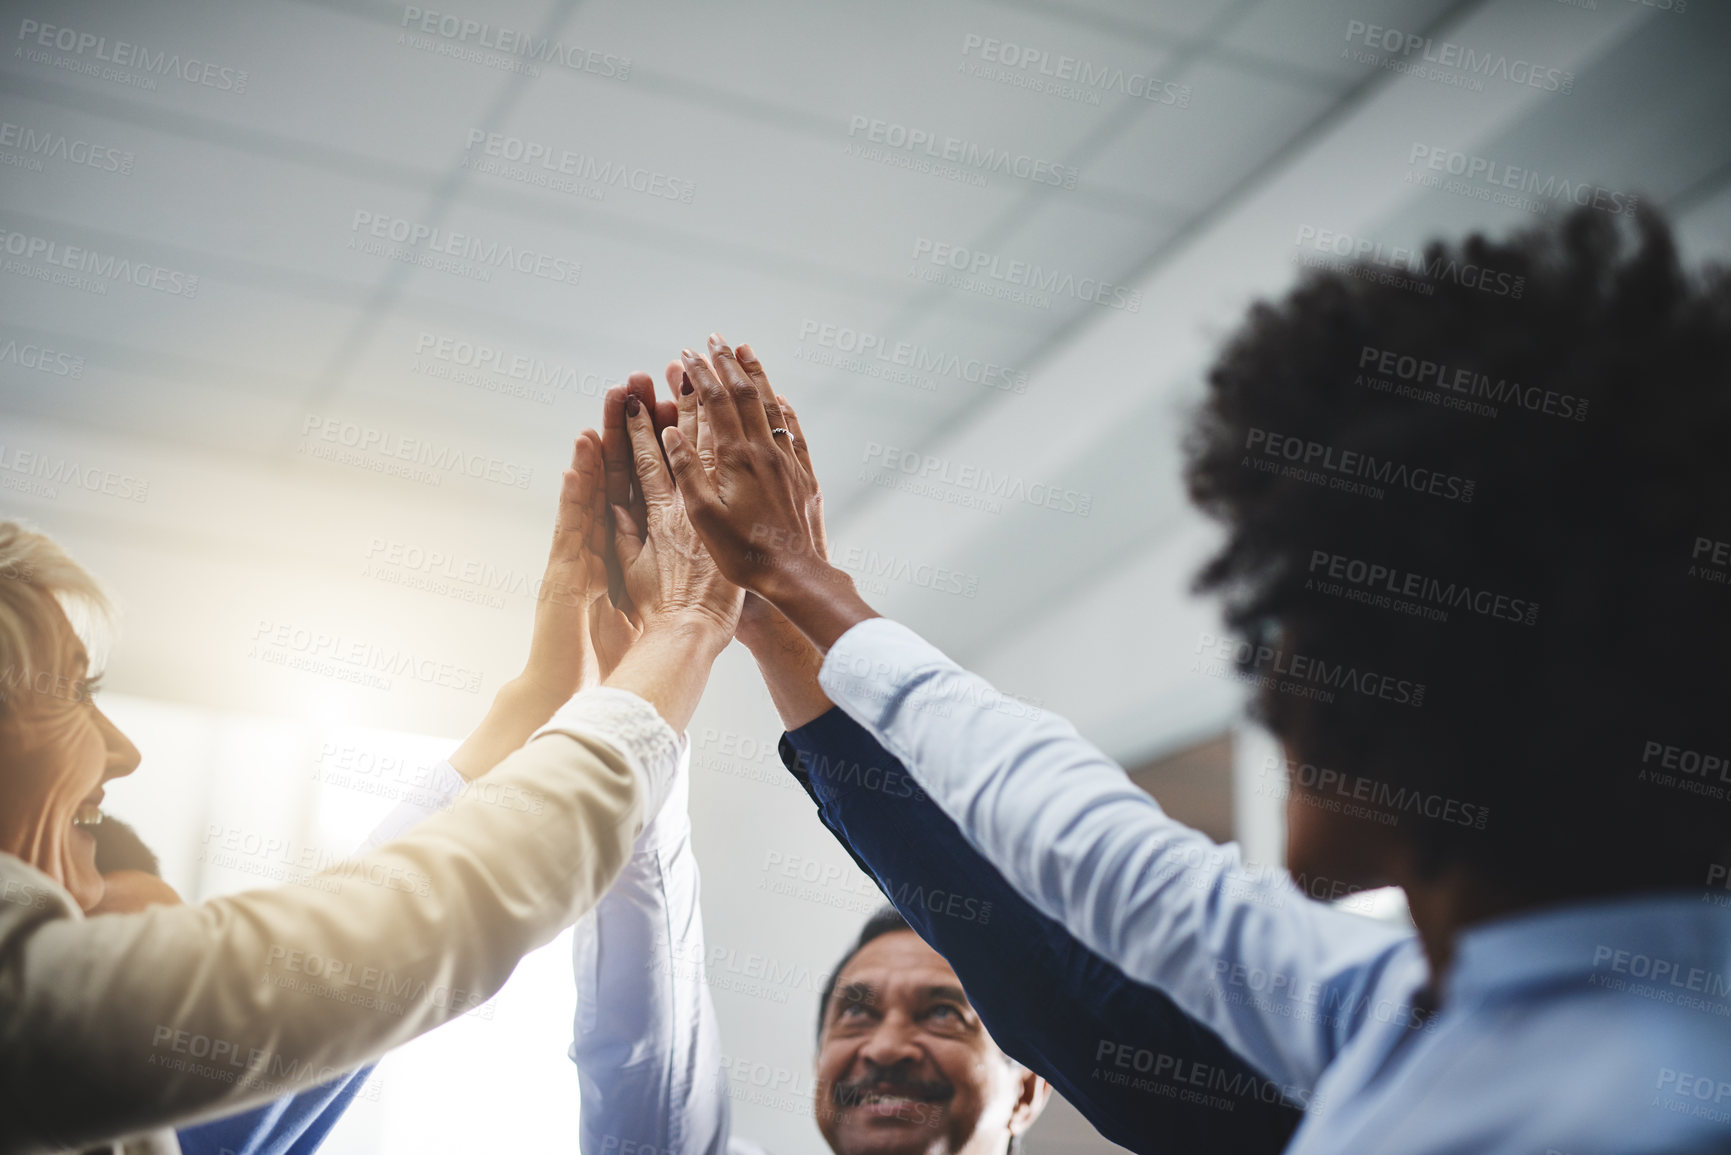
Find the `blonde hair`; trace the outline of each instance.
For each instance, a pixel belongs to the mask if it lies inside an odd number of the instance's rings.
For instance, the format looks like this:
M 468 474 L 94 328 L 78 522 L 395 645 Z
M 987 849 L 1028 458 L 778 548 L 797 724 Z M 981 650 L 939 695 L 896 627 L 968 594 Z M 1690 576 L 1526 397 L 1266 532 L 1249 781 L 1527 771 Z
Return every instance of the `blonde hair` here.
M 41 646 L 50 635 L 51 624 L 45 617 L 42 594 L 47 594 L 58 605 L 90 653 L 92 671 L 99 668 L 113 620 L 112 604 L 98 582 L 53 540 L 16 522 L 0 520 L 0 712 L 6 709 L 7 690 L 18 685 L 28 686 L 36 675 Z

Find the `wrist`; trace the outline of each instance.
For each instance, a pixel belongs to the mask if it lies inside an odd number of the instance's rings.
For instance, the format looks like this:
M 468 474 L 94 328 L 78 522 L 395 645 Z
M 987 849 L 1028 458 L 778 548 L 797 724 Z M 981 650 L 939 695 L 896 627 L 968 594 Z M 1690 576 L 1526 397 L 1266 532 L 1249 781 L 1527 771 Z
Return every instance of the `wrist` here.
M 721 653 L 732 639 L 733 629 L 713 615 L 702 610 L 684 609 L 645 616 L 641 635 L 636 644 L 641 645 L 646 642 L 690 652 L 695 657 L 713 659 Z
M 503 684 L 496 695 L 491 713 L 527 724 L 532 731 L 544 725 L 570 697 L 549 688 L 527 671 Z
M 821 567 L 802 567 L 795 571 L 772 575 L 757 592 L 773 606 L 815 646 L 820 656 L 855 623 L 879 615 L 859 595 L 851 577 L 846 571 L 827 563 Z

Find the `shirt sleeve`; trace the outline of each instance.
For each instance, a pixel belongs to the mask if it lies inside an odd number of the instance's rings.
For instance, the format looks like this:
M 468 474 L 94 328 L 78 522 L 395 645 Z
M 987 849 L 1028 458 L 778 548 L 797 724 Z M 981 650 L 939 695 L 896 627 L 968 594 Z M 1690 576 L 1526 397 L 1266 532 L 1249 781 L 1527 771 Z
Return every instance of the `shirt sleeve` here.
M 447 760 L 432 768 L 426 789 L 401 800 L 385 816 L 362 843 L 361 851 L 375 849 L 406 833 L 433 815 L 445 811 L 471 786 Z
M 545 943 L 594 905 L 624 864 L 642 817 L 644 782 L 671 779 L 679 740 L 647 703 L 621 691 L 585 691 L 557 733 L 537 737 L 491 772 L 492 795 L 471 794 L 403 837 L 291 885 L 192 904 L 85 920 L 64 890 L 16 859 L 0 862 L 8 883 L 22 877 L 46 888 L 50 902 L 0 906 L 0 1116 L 8 1120 L 0 1151 L 73 1148 L 112 1136 L 212 1117 L 326 1081 L 478 1005 L 498 990 L 523 954 Z
M 899 624 L 877 617 L 855 625 L 828 652 L 819 678 L 826 694 L 896 756 L 969 841 L 1026 899 L 1131 978 L 1157 988 L 1272 1079 L 1286 1086 L 1313 1092 L 1322 1072 L 1370 1014 L 1376 985 L 1395 953 L 1414 950 L 1411 934 L 1309 900 L 1284 875 L 1245 871 L 1235 844 L 1220 845 L 1172 819 L 1114 763 L 1063 719 L 1005 696 Z
M 373 1070 L 370 1066 L 344 1074 L 333 1081 L 237 1114 L 180 1129 L 178 1137 L 183 1155 L 289 1155 L 297 1151 L 315 1151 L 326 1134 L 335 1126 Z M 446 810 L 463 792 L 468 782 L 446 761 L 433 766 L 426 788 L 398 802 L 362 843 L 358 853 L 376 849 L 404 834 L 433 815 Z
M 662 809 L 639 836 L 620 875 L 595 909 L 577 922 L 572 943 L 578 999 L 571 1057 L 577 1067 L 581 1092 L 580 1143 L 584 1155 L 613 1155 L 636 1150 L 661 1155 L 727 1155 L 730 1135 L 730 1105 L 722 1077 L 718 1025 L 705 980 L 699 870 L 691 848 L 687 802 L 689 743 L 682 740 L 679 766 Z
M 962 837 L 956 826 L 907 775 L 899 762 L 841 709 L 833 709 L 783 739 L 782 759 L 818 804 L 820 818 L 919 934 L 952 965 L 975 1011 L 999 1047 L 1050 1082 L 1105 1138 L 1140 1155 L 1216 1150 L 1243 1155 L 1272 1155 L 1286 1148 L 1308 1098 L 1265 1083 L 1213 1033 L 1187 1016 L 1161 991 L 1135 983 L 1022 898 Z M 1214 1093 L 1194 1094 L 1200 1084 Z

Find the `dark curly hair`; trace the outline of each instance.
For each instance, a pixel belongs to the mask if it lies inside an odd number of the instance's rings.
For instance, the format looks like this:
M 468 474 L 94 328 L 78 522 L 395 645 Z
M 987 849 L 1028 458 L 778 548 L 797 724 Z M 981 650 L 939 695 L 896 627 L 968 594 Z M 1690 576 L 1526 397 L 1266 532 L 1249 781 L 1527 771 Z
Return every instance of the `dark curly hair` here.
M 1586 207 L 1506 238 L 1430 243 L 1404 279 L 1369 261 L 1307 272 L 1280 302 L 1258 302 L 1219 355 L 1186 444 L 1190 496 L 1227 530 L 1227 541 L 1195 579 L 1198 590 L 1220 593 L 1242 674 L 1298 669 L 1310 679 L 1260 678 L 1253 709 L 1300 760 L 1393 799 L 1455 799 L 1481 822 L 1459 822 L 1397 803 L 1398 830 L 1426 874 L 1462 866 L 1512 892 L 1550 899 L 1702 884 L 1712 863 L 1731 860 L 1731 585 L 1723 585 L 1731 544 L 1731 278 L 1722 266 L 1685 271 L 1667 223 L 1651 209 L 1622 219 Z

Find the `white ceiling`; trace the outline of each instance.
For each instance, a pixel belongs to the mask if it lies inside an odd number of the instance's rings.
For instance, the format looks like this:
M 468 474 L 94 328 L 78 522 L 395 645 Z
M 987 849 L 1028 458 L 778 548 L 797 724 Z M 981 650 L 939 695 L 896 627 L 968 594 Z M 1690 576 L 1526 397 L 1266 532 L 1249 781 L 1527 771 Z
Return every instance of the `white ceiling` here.
M 0 353 L 1 482 L 22 451 L 149 480 L 143 503 L 61 486 L 53 497 L 0 488 L 0 512 L 29 518 L 62 538 L 115 588 L 128 613 L 110 684 L 125 692 L 261 713 L 340 708 L 380 726 L 455 734 L 521 659 L 529 601 L 518 592 L 492 606 L 386 583 L 368 568 L 392 542 L 534 578 L 545 543 L 553 489 L 574 432 L 598 421 L 597 383 L 660 365 L 713 330 L 753 344 L 798 408 L 817 455 L 839 546 L 957 572 L 973 597 L 863 579 L 872 600 L 1019 693 L 1064 711 L 1119 757 L 1139 757 L 1221 727 L 1237 705 L 1234 687 L 1191 674 L 1187 660 L 1213 615 L 1184 592 L 1209 536 L 1182 501 L 1176 440 L 1211 353 L 1251 300 L 1291 284 L 1298 227 L 1333 228 L 1399 245 L 1434 233 L 1517 226 L 1525 214 L 1405 183 L 1413 144 L 1446 147 L 1642 195 L 1673 214 L 1692 256 L 1725 255 L 1731 236 L 1731 6 L 1693 3 L 1681 14 L 1623 0 L 1598 0 L 1596 12 L 1553 0 L 1034 0 L 853 3 L 431 3 L 419 6 L 631 59 L 625 79 L 545 65 L 536 77 L 415 47 L 402 5 L 338 0 L 7 3 L 0 120 L 130 152 L 126 175 L 47 159 L 39 170 L 0 164 L 0 228 L 198 275 L 195 299 L 117 283 L 102 295 L 0 272 L 0 342 L 40 343 L 82 359 L 81 377 L 34 372 Z M 251 648 L 265 622 L 407 648 L 482 673 L 479 695 L 414 683 L 379 691 L 336 685 L 259 661 Z M 1353 20 L 1393 27 L 1574 72 L 1567 95 L 1491 80 L 1481 92 L 1400 75 L 1342 54 Z M 575 286 L 499 269 L 486 284 L 349 249 L 361 211 L 582 263 Z M 1058 296 L 1045 309 L 911 279 L 922 238 L 1137 289 L 1135 314 Z M 695 189 L 689 204 L 610 187 L 599 201 L 465 168 L 466 141 L 478 129 L 663 174 Z M 883 120 L 1076 168 L 1069 190 L 995 173 L 963 182 L 847 154 L 853 117 Z M 345 421 L 534 471 L 526 488 L 450 476 L 435 486 L 312 458 L 309 419 Z M 246 70 L 244 94 L 162 78 L 150 92 L 25 54 L 27 20 Z M 1185 86 L 1187 108 L 1106 92 L 1090 104 L 966 74 L 987 38 Z M 825 324 L 1026 372 L 1025 394 L 939 375 L 930 389 L 812 363 Z M 1011 501 L 1000 512 L 872 483 L 892 451 L 1090 496 L 1088 517 Z M 416 345 L 448 337 L 574 370 L 551 404 L 427 375 Z M 758 691 L 728 687 L 704 709 L 736 726 L 772 727 Z M 788 935 L 723 907 L 741 941 Z M 755 870 L 747 847 L 716 851 L 717 872 Z

